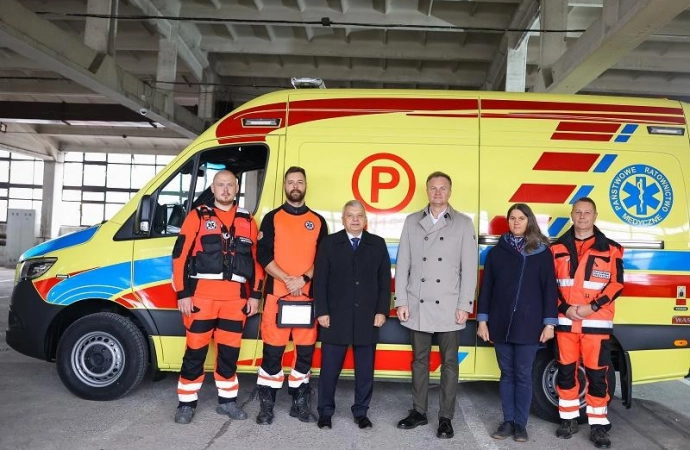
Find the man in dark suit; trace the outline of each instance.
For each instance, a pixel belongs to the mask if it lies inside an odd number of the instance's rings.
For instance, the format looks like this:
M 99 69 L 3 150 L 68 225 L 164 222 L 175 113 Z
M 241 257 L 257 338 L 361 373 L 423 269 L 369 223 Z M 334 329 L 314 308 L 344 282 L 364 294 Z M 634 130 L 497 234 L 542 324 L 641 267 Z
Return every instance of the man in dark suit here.
M 315 314 L 320 325 L 321 355 L 321 368 L 318 386 L 318 428 L 332 428 L 331 418 L 335 410 L 335 390 L 348 347 L 353 346 L 355 368 L 355 388 L 354 403 L 351 409 L 355 421 L 362 430 L 372 426 L 367 414 L 373 390 L 375 352 L 380 328 L 384 323 L 390 309 L 391 283 L 391 264 L 385 241 L 380 237 L 365 231 L 367 219 L 365 210 L 361 202 L 351 199 L 343 208 L 342 221 L 345 229 L 326 237 L 319 248 L 315 262 L 314 279 Z

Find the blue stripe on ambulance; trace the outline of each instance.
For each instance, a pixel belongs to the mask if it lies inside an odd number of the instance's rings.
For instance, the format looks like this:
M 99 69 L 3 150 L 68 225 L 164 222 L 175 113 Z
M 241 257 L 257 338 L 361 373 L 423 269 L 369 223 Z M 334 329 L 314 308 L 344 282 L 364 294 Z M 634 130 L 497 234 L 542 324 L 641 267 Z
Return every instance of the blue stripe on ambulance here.
M 690 251 L 656 250 L 634 249 L 625 249 L 624 254 L 624 269 L 633 270 L 668 271 L 686 272 L 690 271 Z M 392 264 L 396 263 L 398 243 L 386 243 Z M 480 264 L 483 266 L 488 250 L 493 246 L 481 245 L 479 247 L 480 252 L 479 256 Z
M 635 131 L 638 127 L 638 125 L 634 124 L 626 124 L 625 126 L 619 135 L 615 138 L 614 142 L 621 143 L 627 143 L 631 136 Z
M 97 268 L 83 272 L 78 273 L 60 282 L 53 287 L 48 294 L 47 299 L 48 303 L 63 305 L 68 305 L 81 300 L 90 299 L 109 299 L 130 287 L 131 268 L 132 266 L 131 262 L 125 262 Z
M 548 229 L 548 236 L 553 237 L 558 236 L 568 223 L 570 218 L 566 217 L 558 217 L 554 219 L 551 225 Z
M 172 278 L 172 255 L 144 260 L 134 261 L 134 286 L 141 286 Z
M 617 157 L 617 155 L 613 154 L 606 154 L 600 161 L 594 169 L 595 174 L 596 173 L 603 173 L 607 171 Z
M 109 299 L 121 292 L 129 289 L 132 265 L 129 261 L 118 264 L 102 267 L 79 273 L 61 281 L 50 290 L 47 301 L 54 304 L 68 305 L 81 300 L 90 299 Z M 627 249 L 624 254 L 624 267 L 628 270 L 663 271 L 690 272 L 690 251 Z M 171 281 L 172 267 L 171 257 L 166 256 L 136 261 L 134 263 L 134 286 L 141 286 L 153 283 Z M 392 265 L 396 263 L 398 243 L 388 243 L 387 247 Z M 488 251 L 493 246 L 479 245 L 479 252 L 480 266 L 484 264 Z
M 594 187 L 593 185 L 583 185 L 578 189 L 572 197 L 569 203 L 569 204 L 573 204 L 579 199 L 583 197 L 588 197 L 592 191 L 593 191 Z
M 42 256 L 48 253 L 69 247 L 85 243 L 91 239 L 98 229 L 100 225 L 92 227 L 52 239 L 29 249 L 20 256 L 20 261 L 23 261 L 27 259 Z

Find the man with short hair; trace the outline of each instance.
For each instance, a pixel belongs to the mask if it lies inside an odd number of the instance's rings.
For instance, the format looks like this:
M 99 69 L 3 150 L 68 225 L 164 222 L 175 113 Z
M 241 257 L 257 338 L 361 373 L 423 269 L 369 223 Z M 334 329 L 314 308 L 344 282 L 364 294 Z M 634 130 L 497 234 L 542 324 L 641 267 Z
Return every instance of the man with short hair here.
M 344 206 L 342 216 L 344 229 L 325 238 L 318 251 L 315 265 L 314 288 L 315 310 L 321 330 L 321 366 L 318 388 L 318 428 L 332 428 L 331 418 L 335 410 L 335 390 L 348 348 L 352 345 L 354 356 L 354 378 L 355 382 L 354 403 L 350 409 L 360 430 L 373 426 L 367 415 L 374 385 L 374 362 L 380 327 L 384 324 L 390 309 L 391 277 L 390 257 L 384 239 L 366 231 L 367 219 L 364 206 L 358 200 L 350 200 Z
M 597 448 L 609 448 L 611 444 L 608 434 L 610 423 L 607 418 L 607 407 L 609 400 L 608 372 L 611 368 L 609 340 L 612 331 L 615 308 L 614 300 L 621 294 L 623 287 L 623 249 L 619 244 L 605 236 L 595 225 L 597 214 L 595 201 L 588 197 L 581 197 L 573 205 L 571 215 L 573 226 L 561 236 L 551 249 L 554 256 L 557 281 L 559 288 L 558 308 L 559 314 L 556 330 L 558 366 L 557 390 L 559 395 L 559 414 L 562 421 L 556 433 L 559 438 L 568 439 L 579 430 L 577 419 L 580 415 L 579 386 L 578 376 L 580 359 L 584 365 L 588 385 L 585 397 L 587 405 L 586 410 L 591 429 L 590 439 Z
M 429 372 L 429 359 L 433 335 L 437 339 L 442 359 L 438 438 L 452 438 L 454 433 L 451 421 L 454 415 L 459 371 L 458 357 L 459 339 L 459 330 L 464 329 L 469 315 L 473 310 L 477 280 L 478 256 L 474 225 L 470 217 L 455 210 L 449 204 L 452 186 L 451 177 L 443 172 L 434 172 L 427 177 L 426 186 L 429 203 L 424 209 L 407 217 L 401 235 L 396 265 L 395 304 L 400 323 L 409 329 L 414 356 L 412 365 L 413 407 L 407 417 L 398 422 L 398 428 L 411 429 L 427 423 Z
M 260 404 L 260 411 L 256 418 L 257 424 L 270 425 L 274 418 L 273 410 L 277 391 L 282 388 L 285 377 L 282 367 L 283 354 L 291 336 L 295 347 L 295 355 L 288 381 L 288 391 L 292 398 L 291 416 L 303 422 L 315 422 L 316 418 L 310 407 L 312 391 L 309 383 L 313 356 L 317 334 L 316 323 L 306 327 L 292 327 L 276 322 L 282 307 L 286 306 L 285 301 L 306 303 L 311 307 L 311 281 L 314 261 L 318 245 L 328 233 L 325 219 L 304 204 L 307 187 L 306 174 L 303 168 L 294 166 L 287 169 L 284 179 L 285 203 L 280 207 L 266 214 L 262 221 L 257 253 L 258 260 L 266 270 L 265 300 L 261 324 L 261 334 L 263 342 L 262 362 L 258 372 L 257 393 Z
M 173 287 L 177 293 L 178 305 L 186 331 L 186 347 L 177 388 L 179 402 L 175 417 L 175 423 L 186 424 L 191 422 L 197 406 L 198 396 L 204 377 L 204 365 L 211 338 L 215 339 L 216 363 L 214 375 L 219 405 L 216 412 L 237 420 L 247 419 L 247 415 L 236 402 L 239 386 L 236 371 L 245 319 L 257 313 L 260 296 L 258 285 L 263 276 L 263 270 L 256 260 L 257 226 L 249 212 L 237 206 L 234 201 L 239 189 L 237 177 L 227 169 L 216 174 L 210 187 L 215 199 L 211 205 L 201 205 L 186 216 L 173 250 Z

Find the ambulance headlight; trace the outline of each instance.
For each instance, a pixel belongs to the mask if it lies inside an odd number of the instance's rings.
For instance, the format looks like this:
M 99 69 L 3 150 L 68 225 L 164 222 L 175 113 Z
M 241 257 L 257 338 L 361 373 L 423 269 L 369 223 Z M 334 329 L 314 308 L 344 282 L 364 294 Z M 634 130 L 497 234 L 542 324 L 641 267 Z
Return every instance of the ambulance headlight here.
M 57 260 L 57 258 L 38 258 L 36 259 L 30 259 L 23 262 L 20 274 L 20 280 L 31 280 L 39 277 L 46 273 L 54 264 Z

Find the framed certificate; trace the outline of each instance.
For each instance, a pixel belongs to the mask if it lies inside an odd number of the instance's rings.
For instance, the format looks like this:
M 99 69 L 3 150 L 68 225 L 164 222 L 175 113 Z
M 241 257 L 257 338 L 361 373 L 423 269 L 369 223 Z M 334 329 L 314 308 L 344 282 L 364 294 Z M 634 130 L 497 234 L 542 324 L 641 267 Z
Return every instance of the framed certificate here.
M 294 301 L 279 299 L 278 302 L 278 310 L 276 324 L 278 328 L 310 328 L 314 326 L 314 316 L 313 301 Z

